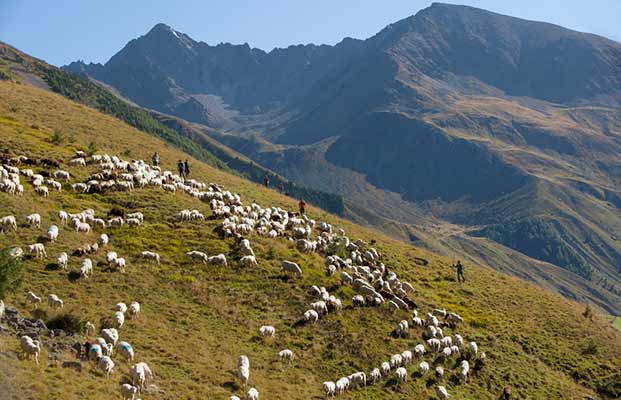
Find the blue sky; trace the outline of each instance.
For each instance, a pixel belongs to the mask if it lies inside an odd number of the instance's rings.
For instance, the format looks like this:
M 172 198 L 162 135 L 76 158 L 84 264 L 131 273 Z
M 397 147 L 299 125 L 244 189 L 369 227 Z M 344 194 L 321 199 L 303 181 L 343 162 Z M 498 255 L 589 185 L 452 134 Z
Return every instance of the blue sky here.
M 243 43 L 266 50 L 301 43 L 321 43 L 334 44 L 344 37 L 367 38 L 388 24 L 409 16 L 432 3 L 428 0 L 315 0 L 311 1 L 289 0 L 231 0 L 223 1 L 201 0 L 113 0 L 101 1 L 79 0 L 0 0 L 0 39 L 30 54 L 56 65 L 61 65 L 77 59 L 104 63 L 129 40 L 145 33 L 158 22 L 164 22 L 198 40 L 213 44 L 222 42 Z M 445 3 L 465 4 L 523 18 L 549 22 L 581 31 L 596 33 L 621 42 L 621 0 L 464 0 L 458 1 L 444 0 Z

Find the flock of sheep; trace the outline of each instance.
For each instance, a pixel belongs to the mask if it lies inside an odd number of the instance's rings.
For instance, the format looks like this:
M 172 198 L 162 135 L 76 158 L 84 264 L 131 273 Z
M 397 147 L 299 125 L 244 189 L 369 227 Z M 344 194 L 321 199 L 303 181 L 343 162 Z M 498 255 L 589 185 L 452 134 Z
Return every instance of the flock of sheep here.
M 284 237 L 295 242 L 296 248 L 303 253 L 316 252 L 325 258 L 327 276 L 338 276 L 341 284 L 350 286 L 358 293 L 350 299 L 353 307 L 386 307 L 394 313 L 412 310 L 411 319 L 399 321 L 392 333 L 395 337 L 420 337 L 422 341 L 413 348 L 390 356 L 378 367 L 370 370 L 368 381 L 366 372 L 360 371 L 322 383 L 322 388 L 327 398 L 376 383 L 381 379 L 392 378 L 400 385 L 408 380 L 408 367 L 417 359 L 419 376 L 425 375 L 434 366 L 436 379 L 435 392 L 441 400 L 450 396 L 442 382 L 447 364 L 453 361 L 463 381 L 467 381 L 472 362 L 484 365 L 485 353 L 479 351 L 476 342 L 468 342 L 455 331 L 463 321 L 460 315 L 436 308 L 421 318 L 412 299 L 415 292 L 413 285 L 398 278 L 397 274 L 382 263 L 382 256 L 379 251 L 362 240 L 351 241 L 342 229 L 336 230 L 326 222 L 317 223 L 307 216 L 294 214 L 279 207 L 262 207 L 255 203 L 245 207 L 240 197 L 216 184 L 206 184 L 193 179 L 183 179 L 174 173 L 151 166 L 141 160 L 125 161 L 115 156 L 95 155 L 88 157 L 79 151 L 77 157 L 68 162 L 73 167 L 95 166 L 98 170 L 85 181 L 71 184 L 71 190 L 81 193 L 103 192 L 112 190 L 129 191 L 145 187 L 158 187 L 168 192 L 182 191 L 209 204 L 214 218 L 223 219 L 218 228 L 221 238 L 234 237 L 241 254 L 239 265 L 243 267 L 258 266 L 258 261 L 247 236 L 253 233 L 269 239 Z M 134 301 L 128 306 L 124 303 L 116 304 L 112 318 L 113 326 L 104 327 L 88 350 L 88 356 L 107 377 L 116 366 L 112 358 L 115 348 L 121 358 L 132 364 L 135 350 L 129 343 L 119 340 L 119 330 L 124 326 L 125 316 L 136 319 L 140 313 L 140 303 Z M 47 232 L 48 241 L 58 241 L 61 225 L 86 235 L 95 230 L 141 226 L 145 219 L 141 211 L 126 214 L 115 207 L 108 214 L 109 219 L 99 218 L 92 209 L 73 214 L 62 210 L 58 211 L 58 225 L 51 225 Z M 49 197 L 50 187 L 59 192 L 72 177 L 68 171 L 56 170 L 47 178 L 28 169 L 20 169 L 13 165 L 0 166 L 0 190 L 15 195 L 24 195 L 24 188 L 19 175 L 29 178 L 36 194 Z M 343 309 L 343 302 L 324 287 L 313 285 L 309 290 L 309 308 L 300 317 L 310 325 Z M 123 399 L 133 399 L 154 376 L 146 363 L 141 362 L 130 366 L 131 383 L 120 386 Z M 187 258 L 195 262 L 225 267 L 230 264 L 225 254 L 209 255 L 199 250 L 186 252 Z M 97 240 L 78 247 L 73 253 L 80 257 L 96 253 L 111 241 L 107 233 L 101 232 Z M 37 361 L 41 350 L 40 342 L 24 335 L 21 339 L 22 351 Z M 244 389 L 250 382 L 250 359 L 244 355 L 238 359 L 237 372 Z M 126 259 L 109 250 L 105 256 L 105 263 L 122 273 L 126 271 Z M 283 272 L 297 278 L 304 274 L 302 266 L 284 259 L 280 264 Z M 204 220 L 205 216 L 197 210 L 182 210 L 176 216 L 180 222 Z M 81 279 L 89 279 L 93 272 L 93 261 L 89 258 L 82 258 L 79 271 Z M 0 230 L 18 230 L 17 217 L 8 215 L 0 218 Z M 28 252 L 35 258 L 47 258 L 44 242 L 27 245 Z M 35 213 L 25 217 L 26 225 L 35 228 L 41 228 L 42 216 Z M 141 251 L 138 256 L 159 265 L 161 256 L 153 251 Z M 265 325 L 259 328 L 260 337 L 273 338 L 277 335 L 275 326 Z M 47 304 L 53 310 L 63 308 L 63 300 L 50 293 Z M 57 258 L 58 267 L 66 269 L 69 261 L 68 252 L 62 252 Z M 278 352 L 279 359 L 292 361 L 295 355 L 289 348 Z M 29 291 L 25 299 L 36 308 L 42 299 Z M 245 395 L 248 400 L 259 400 L 259 391 L 252 386 Z M 94 335 L 96 327 L 90 321 L 86 325 L 87 335 Z M 341 248 L 348 256 L 344 258 L 334 254 L 333 248 Z M 234 395 L 229 400 L 240 399 Z

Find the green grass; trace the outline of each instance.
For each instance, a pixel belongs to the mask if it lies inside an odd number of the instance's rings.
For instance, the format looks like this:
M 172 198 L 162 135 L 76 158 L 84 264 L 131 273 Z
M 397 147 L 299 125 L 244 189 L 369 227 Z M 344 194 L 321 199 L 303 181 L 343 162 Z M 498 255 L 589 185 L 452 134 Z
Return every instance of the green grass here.
M 349 309 L 352 288 L 337 285 L 338 279 L 324 276 L 324 260 L 316 254 L 304 255 L 296 251 L 291 241 L 250 236 L 260 267 L 243 269 L 230 256 L 235 251 L 231 240 L 219 240 L 213 231 L 219 220 L 179 224 L 173 217 L 181 208 L 196 208 L 209 216 L 208 205 L 182 193 L 171 194 L 151 188 L 130 192 L 89 196 L 63 191 L 41 200 L 28 183 L 23 198 L 0 193 L 1 215 L 15 214 L 21 224 L 17 233 L 0 234 L 0 246 L 25 245 L 35 242 L 56 219 L 59 208 L 72 212 L 92 207 L 99 215 L 118 205 L 145 213 L 145 224 L 138 228 L 111 229 L 111 248 L 128 259 L 127 274 L 108 273 L 98 264 L 90 281 L 69 280 L 69 272 L 78 270 L 79 260 L 71 257 L 68 272 L 44 268 L 58 253 L 95 240 L 95 234 L 79 235 L 63 227 L 58 242 L 46 246 L 50 258 L 43 262 L 26 260 L 23 290 L 5 301 L 30 316 L 23 294 L 29 289 L 43 296 L 53 292 L 65 300 L 65 311 L 97 324 L 111 316 L 115 302 L 139 300 L 144 308 L 139 321 L 128 321 L 120 336 L 135 346 L 137 359 L 150 363 L 156 375 L 156 384 L 165 392 L 162 396 L 142 395 L 143 399 L 227 398 L 233 391 L 239 393 L 235 367 L 238 356 L 246 353 L 251 359 L 251 382 L 266 399 L 322 399 L 321 382 L 360 370 L 369 371 L 394 353 L 412 347 L 421 340 L 420 331 L 403 340 L 388 335 L 398 321 L 409 316 L 404 312 L 392 315 L 385 309 Z M 446 384 L 455 399 L 496 399 L 506 385 L 512 387 L 515 398 L 570 399 L 600 395 L 618 396 L 621 364 L 621 334 L 610 326 L 609 319 L 584 320 L 582 306 L 513 277 L 468 264 L 468 284 L 461 286 L 455 282 L 449 259 L 440 257 L 310 207 L 310 216 L 343 227 L 351 238 L 375 239 L 386 263 L 417 288 L 415 299 L 422 311 L 441 306 L 462 314 L 467 324 L 458 330 L 470 340 L 476 340 L 488 356 L 488 364 L 465 384 L 454 381 L 459 372 L 449 364 Z M 156 149 L 160 152 L 164 168 L 173 169 L 176 160 L 185 156 L 177 148 L 108 116 L 49 92 L 8 82 L 0 82 L 0 149 L 9 148 L 16 154 L 59 159 L 66 163 L 75 150 L 94 142 L 101 153 L 120 154 L 130 148 L 133 158 L 146 158 Z M 41 366 L 15 358 L 19 345 L 13 336 L 0 336 L 0 386 L 6 399 L 117 399 L 119 384 L 129 366 L 118 360 L 112 379 L 106 380 L 88 364 L 81 374 L 47 359 L 48 350 L 44 350 Z M 295 200 L 192 159 L 194 176 L 206 182 L 218 182 L 242 196 L 243 201 L 296 209 Z M 433 378 L 413 378 L 399 388 L 384 382 L 346 396 L 352 399 L 378 399 L 429 398 L 433 395 Z M 323 285 L 343 300 L 347 309 L 337 315 L 329 315 L 313 327 L 296 324 L 311 301 L 307 288 L 314 284 Z M 209 267 L 188 262 L 183 254 L 190 249 L 229 254 L 229 268 Z M 298 281 L 281 276 L 278 265 L 283 258 L 301 263 L 305 273 Z M 142 261 L 136 255 L 147 248 L 160 253 L 163 261 L 159 267 Z M 277 328 L 277 338 L 264 342 L 257 337 L 258 326 L 271 323 Z M 24 227 L 24 217 L 38 211 L 44 219 L 41 230 Z M 56 145 L 50 140 L 56 129 L 75 137 L 75 144 Z M 290 347 L 298 358 L 289 366 L 277 361 L 277 351 Z M 94 169 L 75 169 L 62 165 L 82 180 Z M 413 257 L 429 259 L 427 267 L 416 264 Z M 92 256 L 96 264 L 104 258 L 104 251 Z M 43 306 L 48 318 L 55 316 Z M 62 359 L 72 359 L 69 350 Z M 46 346 L 53 341 L 44 337 Z
M 612 323 L 614 327 L 620 331 L 621 331 L 621 317 L 617 317 L 613 319 Z

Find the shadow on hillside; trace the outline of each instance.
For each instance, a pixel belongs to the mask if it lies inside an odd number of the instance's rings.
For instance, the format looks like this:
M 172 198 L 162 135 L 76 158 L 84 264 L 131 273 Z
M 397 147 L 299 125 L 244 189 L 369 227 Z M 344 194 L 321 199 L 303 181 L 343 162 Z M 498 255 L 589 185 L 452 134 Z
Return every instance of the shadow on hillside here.
M 68 277 L 69 281 L 73 282 L 77 281 L 80 277 L 80 273 L 76 271 L 71 271 L 68 273 Z
M 56 263 L 49 263 L 45 266 L 45 270 L 48 271 L 55 271 L 60 269 L 60 265 Z

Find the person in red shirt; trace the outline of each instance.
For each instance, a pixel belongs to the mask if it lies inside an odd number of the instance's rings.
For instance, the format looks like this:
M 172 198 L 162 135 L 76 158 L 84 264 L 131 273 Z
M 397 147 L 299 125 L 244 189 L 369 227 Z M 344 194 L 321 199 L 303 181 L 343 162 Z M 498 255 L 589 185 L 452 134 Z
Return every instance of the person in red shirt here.
M 304 199 L 300 200 L 299 205 L 300 214 L 303 215 L 305 215 L 305 208 L 306 204 L 304 200 L 302 200 Z

